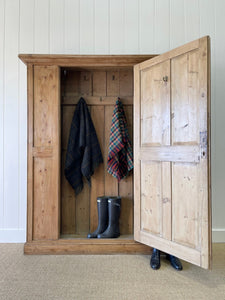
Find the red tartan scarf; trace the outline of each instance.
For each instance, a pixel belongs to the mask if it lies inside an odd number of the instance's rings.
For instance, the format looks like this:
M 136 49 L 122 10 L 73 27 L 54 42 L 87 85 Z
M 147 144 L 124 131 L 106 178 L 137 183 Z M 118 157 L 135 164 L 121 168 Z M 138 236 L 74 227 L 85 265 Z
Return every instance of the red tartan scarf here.
M 117 178 L 119 181 L 128 175 L 129 171 L 133 168 L 133 155 L 131 143 L 128 132 L 126 119 L 122 103 L 118 97 L 113 114 L 110 135 L 109 147 L 107 171 L 113 176 Z

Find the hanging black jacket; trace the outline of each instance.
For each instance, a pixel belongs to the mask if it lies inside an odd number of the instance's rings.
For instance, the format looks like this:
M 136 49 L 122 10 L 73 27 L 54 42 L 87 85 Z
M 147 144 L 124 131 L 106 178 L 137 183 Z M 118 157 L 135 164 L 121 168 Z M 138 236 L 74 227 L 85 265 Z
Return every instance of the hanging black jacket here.
M 84 176 L 87 180 L 90 187 L 91 185 L 91 177 L 99 164 L 103 162 L 103 159 L 100 147 L 92 120 L 86 103 L 84 99 L 80 98 L 73 116 L 70 132 L 67 150 L 65 165 L 65 175 L 67 179 L 73 188 L 74 188 L 76 196 L 83 188 L 83 182 L 82 177 Z

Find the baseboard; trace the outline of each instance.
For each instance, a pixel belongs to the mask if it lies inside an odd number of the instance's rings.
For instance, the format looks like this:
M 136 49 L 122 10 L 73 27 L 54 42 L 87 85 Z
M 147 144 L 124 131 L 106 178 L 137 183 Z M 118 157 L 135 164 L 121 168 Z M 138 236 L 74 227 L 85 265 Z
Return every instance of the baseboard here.
M 212 242 L 215 243 L 225 243 L 225 228 L 221 228 L 217 229 L 212 229 Z
M 24 243 L 26 240 L 26 230 L 24 229 L 0 229 L 0 243 Z

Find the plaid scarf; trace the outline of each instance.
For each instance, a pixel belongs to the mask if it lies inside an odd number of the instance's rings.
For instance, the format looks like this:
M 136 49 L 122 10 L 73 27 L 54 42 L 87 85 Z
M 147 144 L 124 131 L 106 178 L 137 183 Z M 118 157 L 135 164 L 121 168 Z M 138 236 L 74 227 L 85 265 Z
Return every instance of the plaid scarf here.
M 122 179 L 127 176 L 129 172 L 133 167 L 133 156 L 131 143 L 128 132 L 126 119 L 122 103 L 118 97 L 115 107 L 112 118 L 109 147 L 108 160 L 107 172 L 118 179 L 118 183 Z
M 86 103 L 84 99 L 80 98 L 73 117 L 70 132 L 67 150 L 65 165 L 65 175 L 67 179 L 71 185 L 74 189 L 76 195 L 80 193 L 83 188 L 83 184 L 82 175 L 87 179 L 89 186 L 91 186 L 91 177 L 98 165 L 103 162 L 103 159 L 100 147 L 92 120 Z

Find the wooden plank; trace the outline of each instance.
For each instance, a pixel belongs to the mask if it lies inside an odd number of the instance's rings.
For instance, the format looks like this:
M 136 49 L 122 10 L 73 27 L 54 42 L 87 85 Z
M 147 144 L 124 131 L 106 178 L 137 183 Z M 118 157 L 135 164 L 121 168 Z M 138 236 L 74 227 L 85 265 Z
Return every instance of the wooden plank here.
M 33 155 L 33 157 L 52 157 L 53 155 L 53 151 L 52 147 L 33 147 L 32 151 Z
M 33 240 L 50 239 L 58 239 L 58 232 L 55 232 L 55 227 L 57 221 L 58 224 L 58 216 L 54 223 L 53 221 L 55 218 L 54 213 L 55 205 L 53 197 L 50 197 L 50 193 L 52 193 L 54 189 L 52 178 L 53 161 L 52 158 L 42 158 L 36 157 L 38 158 L 34 158 L 34 172 L 33 201 L 33 221 L 34 219 L 33 228 Z
M 154 146 L 156 147 L 148 147 L 148 149 L 142 148 L 139 153 L 138 158 L 142 160 L 149 161 L 147 160 L 158 161 L 165 161 L 182 162 L 186 162 L 199 163 L 200 161 L 200 150 L 199 146 L 166 146 L 158 147 Z
M 35 66 L 34 71 L 34 113 L 35 111 L 34 120 L 34 147 L 43 146 L 50 146 L 54 144 L 53 137 L 53 131 L 55 126 L 54 122 L 55 118 L 54 114 L 51 112 L 55 109 L 54 107 L 55 101 L 50 101 L 52 100 L 56 90 L 56 81 L 55 83 L 56 78 L 53 76 L 52 71 L 55 67 L 41 66 Z
M 127 96 L 133 96 L 133 70 L 120 70 L 119 75 L 119 93 L 120 97 Z
M 52 64 L 65 67 L 67 66 L 72 67 L 89 67 L 87 68 L 96 67 L 118 67 L 116 66 L 132 67 L 136 64 L 152 58 L 157 55 L 64 55 L 32 54 L 19 54 L 19 58 L 26 64 L 31 63 L 36 64 L 43 65 L 47 64 L 48 65 Z
M 60 103 L 59 92 L 59 70 L 57 66 L 39 67 L 35 66 L 34 71 L 34 100 L 33 113 L 34 123 L 32 117 L 34 140 L 33 139 L 34 146 L 38 146 L 40 156 L 35 156 L 33 170 L 34 174 L 33 183 L 33 193 L 34 197 L 33 204 L 33 240 L 46 239 L 58 239 L 59 235 L 59 224 L 60 218 L 59 214 L 60 176 L 59 165 L 60 159 L 60 142 L 60 112 L 59 108 Z M 43 149 L 45 152 L 46 146 L 52 149 L 52 157 L 43 157 L 39 150 Z
M 172 129 L 172 133 L 171 137 L 172 145 L 185 144 L 199 144 L 199 132 L 198 125 L 199 113 L 198 100 L 199 70 L 198 66 L 199 56 L 199 52 L 200 51 L 196 50 L 180 56 L 171 60 L 171 71 L 173 75 L 173 78 L 171 82 L 171 96 L 172 98 L 171 103 L 172 103 L 171 107 Z
M 199 199 L 198 192 L 199 194 L 198 185 L 198 168 L 195 164 L 183 163 L 173 163 L 172 166 L 172 216 L 172 241 L 182 245 L 185 245 L 191 248 L 198 249 L 200 248 L 199 239 L 199 233 L 198 229 L 200 224 L 199 223 Z
M 83 178 L 83 182 L 84 184 L 83 189 L 75 198 L 75 207 L 76 205 L 75 212 L 76 232 L 76 234 L 82 235 L 83 234 L 87 234 L 89 230 L 90 226 L 90 189 L 85 178 Z
M 89 96 L 85 95 L 85 100 L 88 106 L 102 106 L 102 105 L 106 106 L 110 105 L 114 105 L 117 98 L 116 96 L 106 97 L 98 96 Z M 63 99 L 62 103 L 64 105 L 73 105 L 77 104 L 80 98 L 80 96 L 69 95 L 61 98 Z M 133 104 L 133 97 L 123 97 L 120 99 L 124 102 L 123 103 L 124 106 Z M 118 97 L 118 94 L 117 95 Z
M 79 83 L 80 91 L 80 95 L 92 95 L 92 76 L 91 72 L 85 71 L 84 72 L 80 72 L 80 78 Z
M 75 194 L 74 190 L 67 180 L 64 174 L 64 169 L 65 163 L 66 153 L 67 152 L 62 150 L 61 157 L 61 234 L 75 234 L 76 232 L 76 205 Z
M 161 210 L 162 218 L 161 229 L 161 233 L 162 237 L 168 240 L 171 240 L 172 236 L 172 225 L 171 227 L 172 221 L 172 215 L 171 186 L 171 163 L 169 162 L 163 162 L 162 165 L 162 183 L 163 191 L 162 189 Z
M 33 92 L 33 84 L 34 80 L 33 75 L 33 65 L 29 64 L 27 67 L 27 97 L 28 109 L 27 107 L 28 114 L 28 118 L 27 149 L 27 202 L 27 242 L 28 242 L 32 241 L 33 237 L 33 182 L 33 155 L 32 151 L 33 147 L 33 108 L 34 110 L 33 103 L 34 99 L 32 98 L 34 97 Z
M 63 240 L 63 239 L 55 241 L 48 241 L 44 242 L 40 241 L 38 242 L 36 241 L 25 244 L 24 249 L 25 254 L 116 254 L 120 253 L 127 254 L 141 254 L 150 255 L 152 251 L 150 247 L 144 245 L 136 242 L 131 239 L 119 239 L 103 239 L 94 239 L 90 240 L 84 239 Z
M 119 71 L 115 70 L 111 71 L 107 71 L 107 96 L 115 96 L 115 97 L 119 95 Z
M 142 71 L 141 72 L 142 83 L 141 88 L 141 98 L 140 102 L 141 108 L 141 142 L 142 146 L 152 146 L 169 145 L 170 143 L 169 137 L 170 133 L 170 64 L 169 60 Z M 162 80 L 167 76 L 166 81 Z
M 94 71 L 92 75 L 93 77 L 93 96 L 106 96 L 106 72 L 104 71 Z
M 74 96 L 78 96 L 80 93 L 80 88 L 79 84 L 80 80 L 80 72 L 75 70 L 65 69 L 63 71 L 62 69 L 61 80 L 61 94 L 63 97 L 62 99 L 69 94 L 73 94 Z
M 97 227 L 98 223 L 97 202 L 97 197 L 102 196 L 104 196 L 105 192 L 104 177 L 104 164 L 100 164 L 100 165 L 95 171 L 92 177 L 91 178 L 91 184 L 92 186 L 90 192 L 90 232 L 93 232 Z M 93 123 L 95 128 L 103 156 L 104 154 L 104 146 L 105 148 L 104 141 L 105 132 L 104 125 L 105 122 L 104 117 L 104 106 L 94 106 L 91 110 L 91 115 Z
M 141 225 L 140 229 L 150 233 L 154 233 L 157 237 L 161 235 L 161 209 L 162 189 L 163 191 L 162 182 L 162 166 L 161 162 L 154 162 L 147 162 L 141 163 L 141 184 L 140 188 L 141 192 L 140 203 Z
M 202 237 L 201 242 L 201 263 L 202 267 L 207 268 L 212 268 L 212 222 L 211 189 L 211 121 L 211 109 L 210 88 L 211 84 L 210 80 L 210 41 L 208 37 L 200 42 L 199 64 L 199 68 L 201 71 L 199 78 L 199 87 L 200 91 L 199 96 L 199 105 L 200 115 L 199 122 L 200 132 L 204 132 L 207 131 L 207 141 L 201 140 L 201 158 L 200 171 L 199 194 L 199 200 L 202 206 L 200 207 L 201 213 L 201 233 Z M 205 155 L 202 154 L 205 152 Z
M 119 186 L 119 194 L 121 198 L 121 205 L 120 224 L 120 233 L 123 234 L 132 234 L 133 232 L 133 171 L 131 171 L 128 177 L 120 181 Z M 125 106 L 124 109 L 127 121 L 128 129 L 132 144 L 133 144 L 133 107 L 131 106 Z
M 118 196 L 118 184 L 117 179 L 107 172 L 107 159 L 108 155 L 109 143 L 110 131 L 114 106 L 106 106 L 105 109 L 105 144 L 104 149 L 105 147 L 104 160 L 105 180 L 105 195 L 110 196 Z
M 140 135 L 140 124 L 139 117 L 141 113 L 140 108 L 140 95 L 141 91 L 140 86 L 140 64 L 134 66 L 134 118 L 133 122 L 134 126 L 134 142 L 133 146 L 134 152 L 134 240 L 139 240 L 140 238 L 140 230 L 141 226 L 140 213 L 141 206 L 140 205 L 141 200 L 140 197 L 141 175 L 141 163 L 139 157 L 138 159 L 139 152 L 140 142 L 141 144 Z
M 62 150 L 66 150 L 68 145 L 69 139 L 70 130 L 73 116 L 76 109 L 76 108 L 75 104 L 74 106 L 62 106 L 62 119 L 61 130 L 62 134 L 61 143 Z
M 199 48 L 199 43 L 201 39 L 197 39 L 197 40 L 188 43 L 172 50 L 164 53 L 159 56 L 156 56 L 152 58 L 150 58 L 150 60 L 146 60 L 141 63 L 140 64 L 140 68 L 143 69 L 148 68 L 151 60 L 151 68 L 154 65 L 162 62 L 169 59 L 174 58 L 177 56 L 182 55 L 188 52 L 188 51 L 192 51 Z M 204 40 L 204 37 L 203 38 Z
M 193 264 L 200 265 L 201 260 L 200 256 L 200 252 L 196 249 L 188 248 L 179 244 L 174 243 L 170 241 L 146 232 L 142 231 L 141 234 L 140 242 L 144 244 L 160 250 L 166 253 L 171 253 L 175 256 L 180 258 Z

